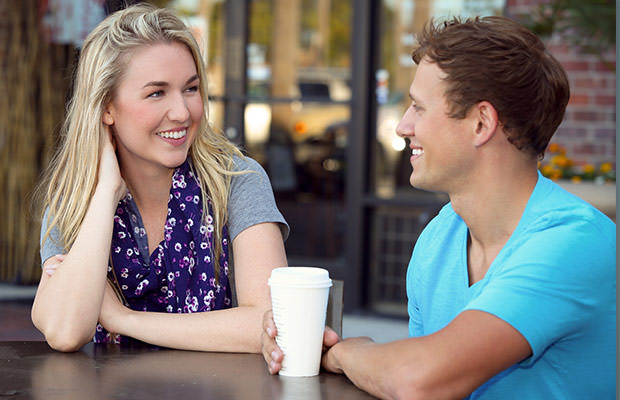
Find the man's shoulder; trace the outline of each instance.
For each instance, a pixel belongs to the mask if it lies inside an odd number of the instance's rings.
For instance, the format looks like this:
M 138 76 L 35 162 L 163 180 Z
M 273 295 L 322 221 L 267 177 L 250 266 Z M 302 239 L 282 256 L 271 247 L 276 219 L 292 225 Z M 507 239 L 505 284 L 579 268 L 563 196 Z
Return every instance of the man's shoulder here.
M 575 277 L 579 279 L 585 279 L 582 274 L 610 277 L 615 272 L 616 226 L 609 218 L 589 204 L 554 184 L 548 184 L 548 189 L 530 202 L 519 225 L 506 246 L 507 265 L 532 265 L 536 274 L 548 273 L 560 279 Z
M 565 232 L 578 231 L 600 237 L 604 240 L 609 239 L 612 234 L 615 242 L 616 225 L 612 220 L 600 211 L 582 199 L 567 191 L 553 182 L 546 180 L 540 191 L 532 198 L 522 219 L 522 224 L 527 225 L 529 232 L 536 232 L 550 229 Z

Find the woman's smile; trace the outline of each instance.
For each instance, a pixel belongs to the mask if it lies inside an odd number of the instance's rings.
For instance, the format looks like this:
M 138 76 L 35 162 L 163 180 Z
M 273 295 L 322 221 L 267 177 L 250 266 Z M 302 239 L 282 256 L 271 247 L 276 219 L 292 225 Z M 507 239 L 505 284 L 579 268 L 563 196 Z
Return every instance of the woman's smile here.
M 157 132 L 157 136 L 158 136 L 163 140 L 168 143 L 174 146 L 179 146 L 185 143 L 187 136 L 187 127 L 180 128 L 171 130 Z

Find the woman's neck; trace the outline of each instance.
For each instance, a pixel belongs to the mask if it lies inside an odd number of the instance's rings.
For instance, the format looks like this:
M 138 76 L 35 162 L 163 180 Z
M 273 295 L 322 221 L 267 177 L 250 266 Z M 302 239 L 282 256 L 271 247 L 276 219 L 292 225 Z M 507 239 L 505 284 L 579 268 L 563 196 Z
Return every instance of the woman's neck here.
M 121 165 L 121 171 L 124 179 L 139 209 L 142 211 L 146 209 L 160 208 L 162 204 L 167 204 L 170 190 L 172 177 L 175 169 L 169 168 L 145 168 L 137 166 L 127 165 Z

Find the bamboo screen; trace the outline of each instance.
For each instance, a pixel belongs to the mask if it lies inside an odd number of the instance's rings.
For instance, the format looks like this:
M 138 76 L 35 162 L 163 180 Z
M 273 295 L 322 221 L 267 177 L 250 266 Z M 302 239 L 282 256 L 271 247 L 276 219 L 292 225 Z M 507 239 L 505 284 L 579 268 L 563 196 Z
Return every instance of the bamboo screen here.
M 37 283 L 41 271 L 39 253 L 40 211 L 33 203 L 33 191 L 43 169 L 48 163 L 64 115 L 65 101 L 76 53 L 74 47 L 47 43 L 40 28 L 39 1 L 35 0 L 0 1 L 0 123 L 0 281 L 24 284 Z

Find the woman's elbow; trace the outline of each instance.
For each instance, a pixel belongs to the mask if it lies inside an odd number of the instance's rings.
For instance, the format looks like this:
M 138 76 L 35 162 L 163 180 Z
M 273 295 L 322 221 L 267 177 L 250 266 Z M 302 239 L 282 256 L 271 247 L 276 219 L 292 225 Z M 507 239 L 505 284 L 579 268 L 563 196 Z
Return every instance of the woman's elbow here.
M 47 332 L 44 333 L 46 341 L 51 348 L 57 351 L 64 352 L 73 352 L 77 351 L 92 340 L 92 336 L 87 336 L 83 334 L 78 334 L 67 332 Z
M 55 325 L 50 323 L 44 324 L 42 321 L 33 310 L 31 314 L 31 318 L 34 325 L 44 336 L 48 344 L 52 349 L 63 352 L 73 352 L 78 350 L 92 339 L 94 334 L 94 330 L 86 332 L 80 332 L 77 327 L 72 328 L 68 327 L 64 323 L 62 328 L 53 327 Z

